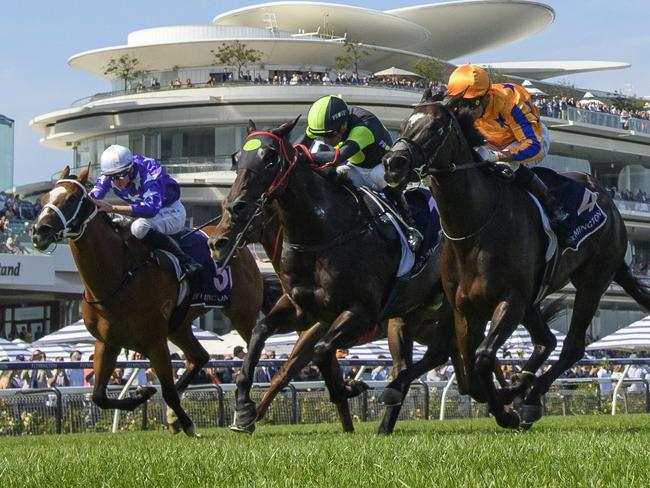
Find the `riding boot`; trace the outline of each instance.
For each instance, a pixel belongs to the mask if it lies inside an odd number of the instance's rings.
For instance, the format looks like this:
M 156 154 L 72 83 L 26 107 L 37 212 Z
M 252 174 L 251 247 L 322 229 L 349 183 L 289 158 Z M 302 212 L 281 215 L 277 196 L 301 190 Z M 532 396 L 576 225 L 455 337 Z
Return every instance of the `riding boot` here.
M 419 230 L 415 227 L 415 222 L 405 198 L 403 192 L 395 188 L 394 188 L 388 186 L 384 188 L 383 192 L 400 215 L 403 221 L 406 226 L 407 240 L 409 247 L 413 253 L 417 253 L 423 239 L 423 237 Z
M 528 167 L 521 165 L 515 172 L 515 182 L 521 185 L 538 199 L 549 215 L 550 224 L 557 233 L 563 247 L 575 247 L 575 242 L 571 234 L 564 224 L 570 216 L 561 206 L 549 190 L 545 183 Z
M 151 247 L 169 252 L 175 256 L 178 259 L 183 272 L 181 279 L 185 277 L 190 277 L 200 272 L 203 266 L 197 262 L 190 256 L 185 253 L 177 242 L 169 236 L 153 229 L 150 229 L 142 240 L 143 243 Z

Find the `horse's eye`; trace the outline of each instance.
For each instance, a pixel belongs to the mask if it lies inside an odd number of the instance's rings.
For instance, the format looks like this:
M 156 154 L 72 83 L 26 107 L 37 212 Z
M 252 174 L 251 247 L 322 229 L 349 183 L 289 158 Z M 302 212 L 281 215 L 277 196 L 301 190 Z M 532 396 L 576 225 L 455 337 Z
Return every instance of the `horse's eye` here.
M 274 166 L 276 164 L 277 160 L 277 154 L 278 154 L 274 149 L 270 148 L 266 151 L 266 152 L 264 156 L 265 166 L 265 168 L 270 168 Z
M 231 155 L 231 171 L 236 171 L 239 162 L 240 154 L 238 150 Z

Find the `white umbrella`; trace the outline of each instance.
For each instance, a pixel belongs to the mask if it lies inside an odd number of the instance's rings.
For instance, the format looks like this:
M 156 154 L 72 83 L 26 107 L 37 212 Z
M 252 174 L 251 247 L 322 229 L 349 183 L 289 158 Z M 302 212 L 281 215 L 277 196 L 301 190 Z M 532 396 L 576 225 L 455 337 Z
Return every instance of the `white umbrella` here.
M 631 324 L 587 346 L 587 350 L 602 350 L 606 349 L 627 351 L 650 350 L 650 315 L 642 319 Z
M 544 92 L 540 89 L 534 86 L 532 82 L 529 80 L 525 80 L 522 84 L 523 88 L 524 86 L 531 96 L 547 96 L 547 93 Z
M 272 350 L 276 352 L 276 357 L 283 354 L 290 354 L 299 336 L 297 332 L 289 332 L 291 333 L 281 334 L 275 335 L 267 339 L 265 343 L 265 350 L 269 351 Z
M 515 331 L 506 341 L 497 354 L 499 358 L 503 358 L 503 354 L 507 351 L 510 352 L 512 358 L 516 359 L 520 357 L 527 357 L 533 352 L 533 345 L 530 335 L 523 325 L 519 325 Z M 552 328 L 551 331 L 556 338 L 557 342 L 556 348 L 550 354 L 549 359 L 553 360 L 557 360 L 562 349 L 566 335 Z M 487 334 L 492 323 L 488 322 L 485 332 Z M 589 355 L 584 356 L 589 357 Z
M 412 77 L 423 78 L 422 76 L 416 73 L 407 70 L 391 67 L 390 68 L 374 73 L 375 76 L 401 76 Z
M 43 337 L 37 341 L 33 343 L 36 346 L 44 346 L 50 344 L 68 344 L 84 342 L 88 342 L 95 343 L 95 338 L 88 332 L 82 320 L 80 320 Z
M 203 344 L 210 355 L 232 355 L 235 347 L 240 346 L 247 350 L 247 345 L 243 338 L 239 334 L 236 330 L 232 330 L 232 331 L 221 336 L 222 341 L 212 341 L 209 343 Z
M 14 343 L 5 339 L 0 338 L 0 360 L 6 360 L 15 361 L 17 356 L 23 356 L 25 360 L 29 359 L 32 353 L 23 345 Z
M 381 341 L 374 342 L 355 346 L 348 350 L 347 359 L 350 359 L 356 356 L 360 359 L 377 359 L 381 355 L 385 356 L 386 359 L 390 358 L 390 351 L 388 348 L 387 342 L 384 344 L 380 344 Z

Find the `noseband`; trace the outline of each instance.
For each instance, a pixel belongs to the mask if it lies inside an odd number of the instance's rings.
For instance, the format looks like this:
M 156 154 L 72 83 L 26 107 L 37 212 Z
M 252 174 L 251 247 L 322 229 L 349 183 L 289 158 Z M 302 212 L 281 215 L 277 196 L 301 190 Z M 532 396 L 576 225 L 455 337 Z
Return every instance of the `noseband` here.
M 280 171 L 276 175 L 271 183 L 255 204 L 255 210 L 242 229 L 235 238 L 235 242 L 230 251 L 221 263 L 221 267 L 224 268 L 228 266 L 236 251 L 246 245 L 245 237 L 248 230 L 256 218 L 262 214 L 265 204 L 279 189 L 285 185 L 287 179 L 295 168 L 298 155 L 297 149 L 291 158 L 286 147 L 284 139 L 269 131 L 256 131 L 251 133 L 246 137 L 245 142 L 256 136 L 266 136 L 276 140 L 279 144 Z M 249 170 L 259 173 L 255 168 L 248 167 Z M 298 146 L 300 148 L 306 148 Z
M 458 123 L 454 115 L 450 112 L 448 108 L 438 102 L 427 103 L 419 104 L 416 107 L 431 105 L 435 103 L 442 107 L 449 114 L 449 121 L 446 127 L 439 127 L 437 131 L 440 136 L 444 136 L 434 152 L 428 159 L 422 146 L 411 138 L 403 137 L 399 137 L 393 146 L 392 150 L 399 150 L 398 144 L 403 143 L 410 157 L 410 161 L 423 161 L 419 166 L 412 166 L 411 170 L 415 172 L 419 177 L 424 176 L 432 176 L 438 174 L 453 173 L 458 170 L 465 170 L 485 166 L 491 163 L 485 161 L 457 164 L 450 161 L 446 167 L 440 168 L 433 167 L 440 151 L 446 144 L 451 134 L 455 135 L 460 141 L 464 136 L 458 127 Z M 418 154 L 419 159 L 416 159 L 414 152 Z
M 62 183 L 71 183 L 76 185 L 82 190 L 83 194 L 79 201 L 75 210 L 70 219 L 66 218 L 61 209 L 52 203 L 48 203 L 44 205 L 44 209 L 50 209 L 58 216 L 62 224 L 62 229 L 54 235 L 54 241 L 58 243 L 64 239 L 68 238 L 74 241 L 78 240 L 84 233 L 88 223 L 97 215 L 98 211 L 96 206 L 92 202 L 84 185 L 77 180 L 71 179 L 60 179 L 55 183 L 55 187 Z M 81 221 L 77 229 L 73 229 L 71 225 L 77 219 L 83 206 L 88 201 L 93 207 L 92 212 Z

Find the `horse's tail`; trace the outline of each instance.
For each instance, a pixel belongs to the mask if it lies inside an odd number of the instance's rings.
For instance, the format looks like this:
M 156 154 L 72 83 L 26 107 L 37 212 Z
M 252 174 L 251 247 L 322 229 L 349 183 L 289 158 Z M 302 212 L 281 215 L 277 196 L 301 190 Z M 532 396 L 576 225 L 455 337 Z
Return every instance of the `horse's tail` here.
M 264 315 L 267 315 L 283 294 L 283 289 L 279 278 L 274 274 L 263 275 L 263 294 L 262 311 Z
M 564 295 L 560 297 L 541 307 L 541 313 L 543 321 L 547 324 L 553 320 L 562 312 L 566 309 L 567 296 Z
M 640 305 L 648 311 L 650 311 L 650 288 L 646 285 L 638 278 L 633 275 L 628 265 L 624 263 L 618 269 L 614 278 L 614 281 L 618 284 Z

